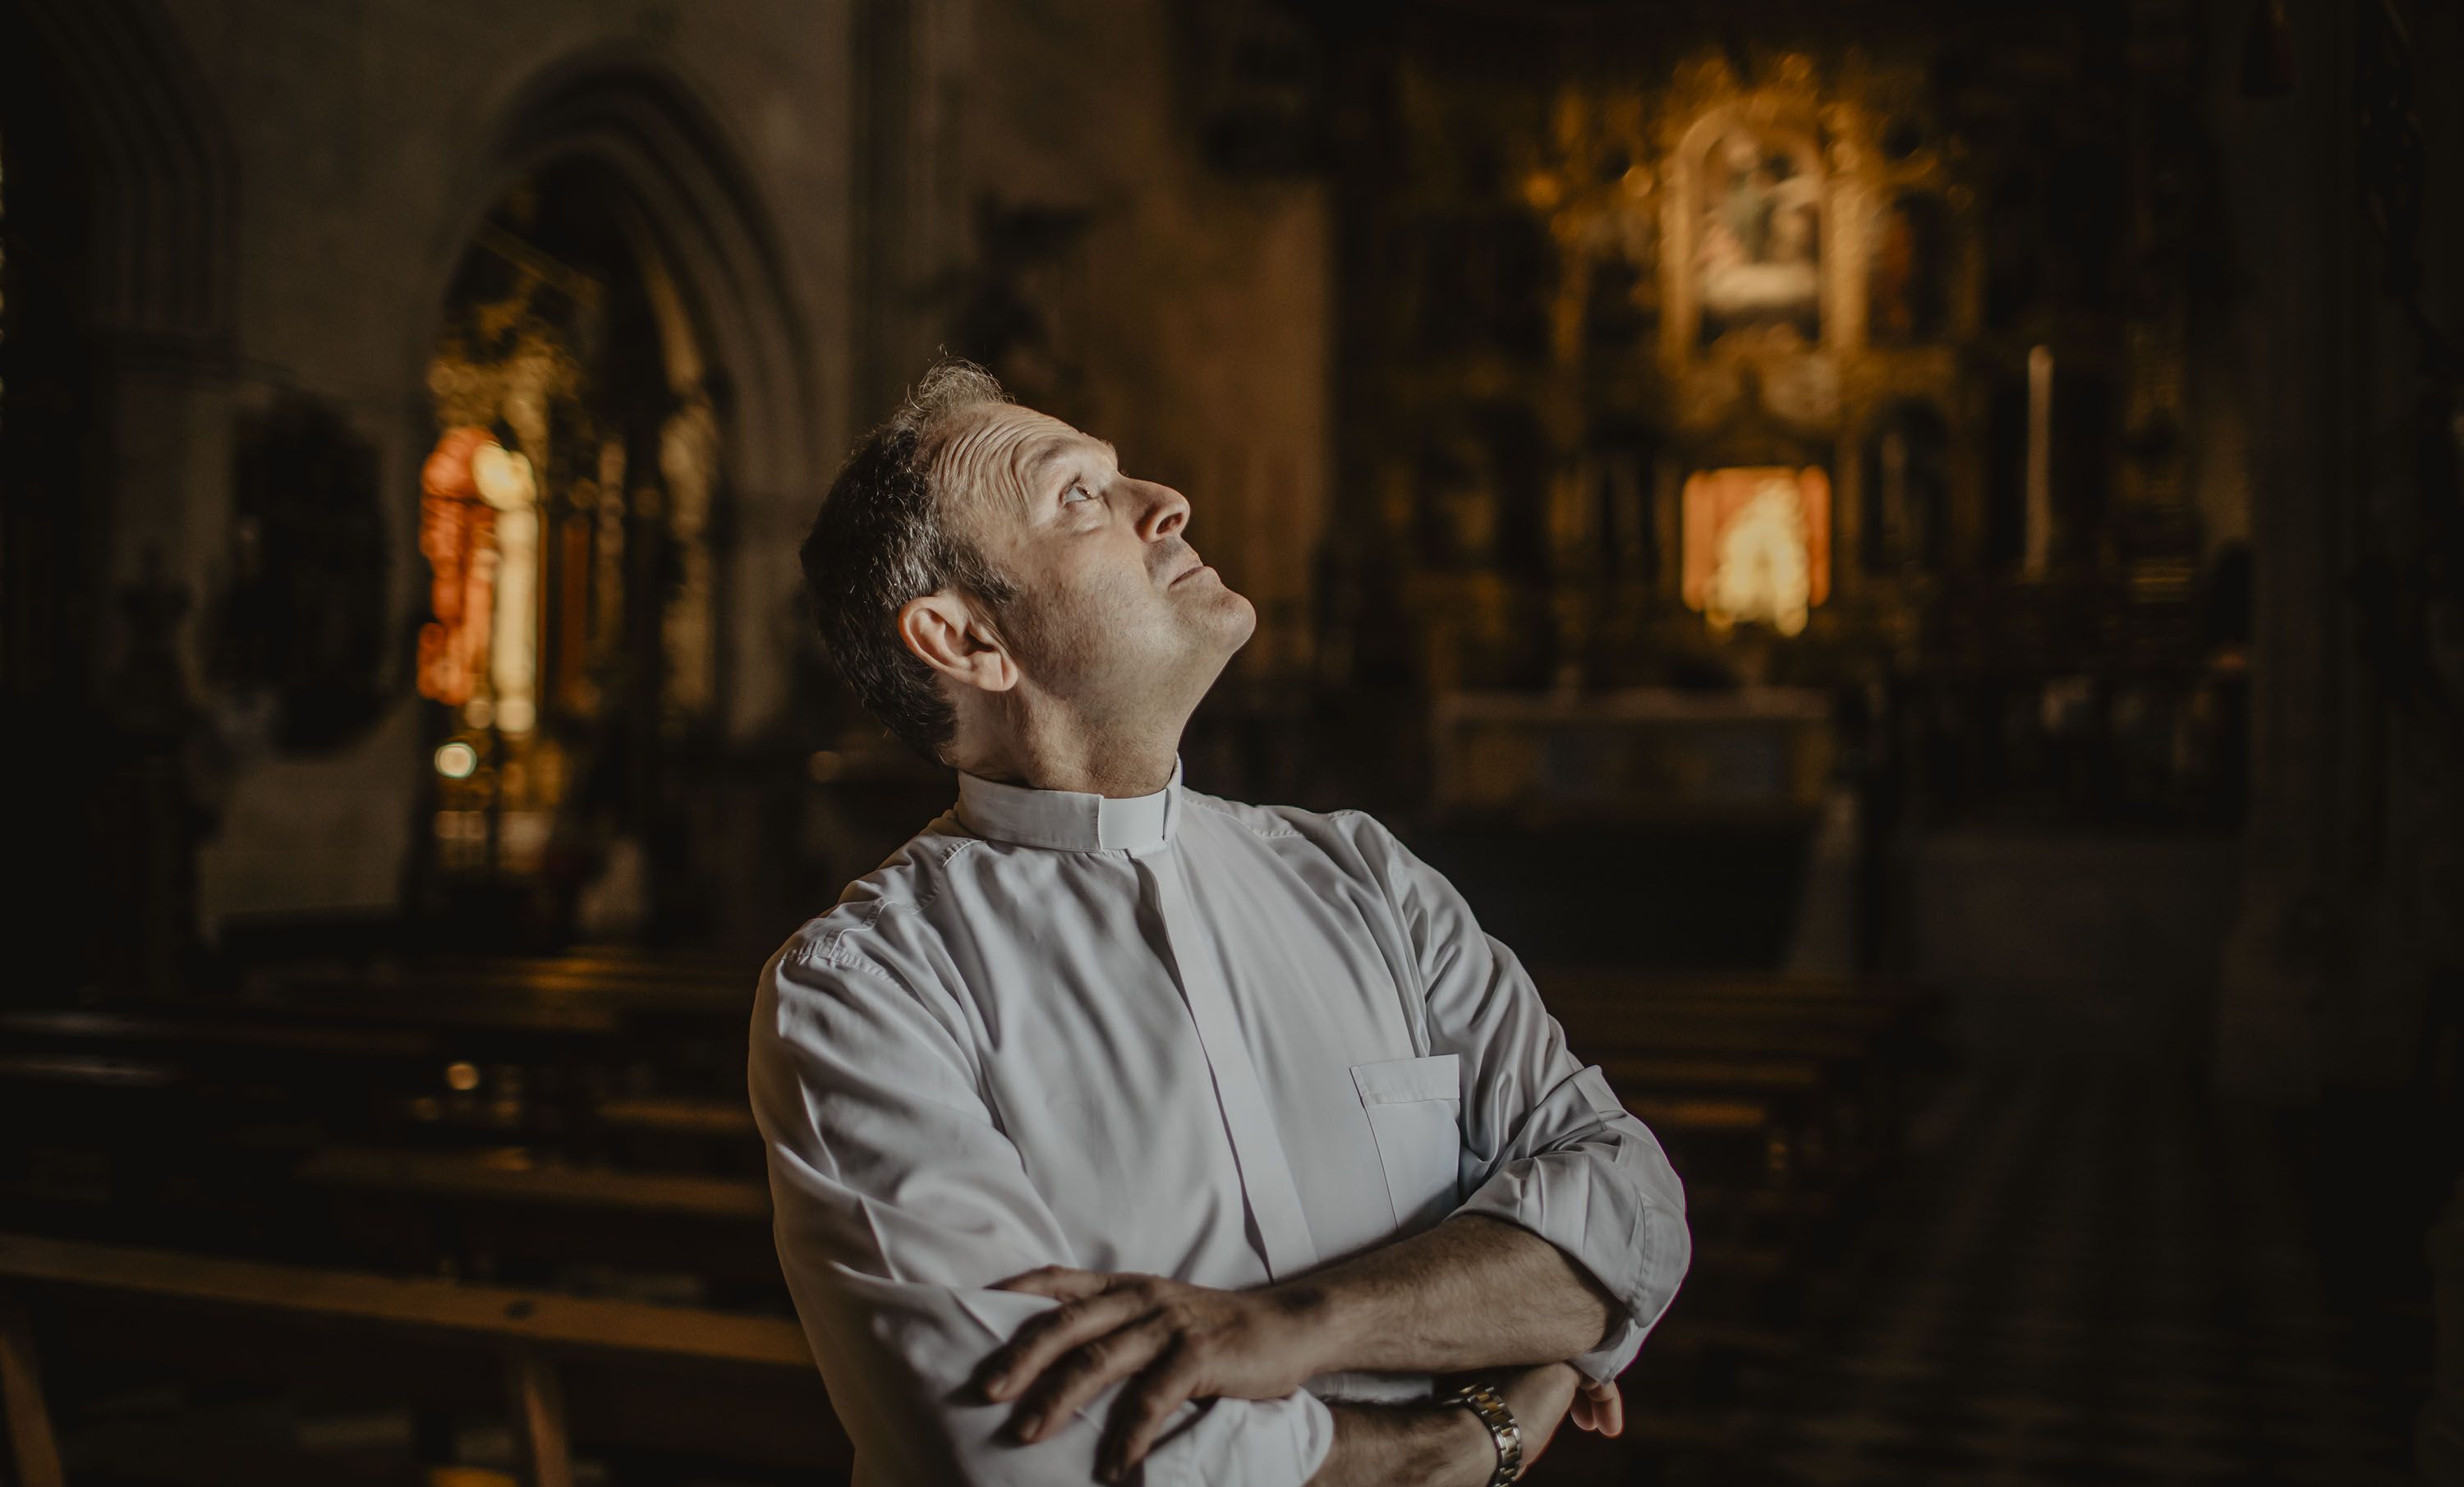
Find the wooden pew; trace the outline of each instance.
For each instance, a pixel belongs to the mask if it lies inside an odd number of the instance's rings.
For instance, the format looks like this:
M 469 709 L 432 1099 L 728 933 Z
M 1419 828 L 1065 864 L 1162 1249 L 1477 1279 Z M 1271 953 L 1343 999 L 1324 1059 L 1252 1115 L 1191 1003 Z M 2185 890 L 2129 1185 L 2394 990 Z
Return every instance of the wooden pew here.
M 1585 969 L 1542 972 L 1544 994 L 1578 1053 L 1607 1064 L 1645 1053 L 1712 1064 L 1793 1061 L 1818 1068 L 1831 1119 L 1818 1127 L 1850 1168 L 1881 1164 L 1895 1148 L 1913 1085 L 1932 1063 L 1926 1023 L 1940 1003 L 1925 990 L 1900 982 L 1743 975 L 1654 978 Z
M 767 1242 L 710 1244 L 708 1205 L 676 1195 L 693 1177 L 614 1183 L 647 1217 L 614 1230 L 554 1197 L 555 1177 L 526 1182 L 526 1197 L 488 1185 L 489 1169 L 457 1164 L 453 1153 L 477 1151 L 482 1162 L 513 1142 L 538 1150 L 550 1173 L 616 1163 L 649 1174 L 717 1170 L 730 1193 L 761 1189 L 762 1156 L 739 1095 L 737 1120 L 714 1121 L 670 1100 L 611 1094 L 589 1047 L 571 1057 L 584 1077 L 549 1081 L 532 1063 L 478 1064 L 451 1056 L 475 1051 L 459 1029 L 411 1028 L 209 1009 L 136 1013 L 63 1009 L 0 1014 L 0 1126 L 17 1134 L 0 1163 L 0 1194 L 23 1226 L 92 1240 L 161 1240 L 307 1262 L 384 1260 L 424 1274 L 455 1253 L 555 1254 L 554 1234 L 580 1230 L 577 1255 L 624 1241 L 635 1265 L 669 1274 L 701 1267 L 710 1249 L 722 1284 L 752 1284 L 767 1300 L 779 1283 Z M 302 1190 L 295 1174 L 334 1176 L 354 1160 L 375 1174 L 336 1204 L 342 1180 Z M 391 1223 L 371 1214 L 382 1187 L 415 1195 L 421 1170 L 432 1177 L 426 1198 L 394 1206 Z M 462 1195 L 434 1187 L 438 1172 L 461 1173 Z M 525 1017 L 516 1023 L 529 1039 L 539 1027 Z M 390 1150 L 390 1169 L 366 1153 Z
M 715 1093 L 740 1086 L 758 962 L 747 962 L 721 975 L 694 964 L 611 965 L 596 959 L 562 957 L 552 960 L 437 959 L 381 967 L 286 967 L 253 974 L 244 986 L 249 1004 L 307 1017 L 354 1020 L 374 1025 L 446 1027 L 507 1043 L 505 1058 L 533 1067 L 548 1081 L 571 1085 L 596 1074 L 599 1095 L 644 1093 L 643 1081 L 652 1081 L 668 1093 Z
M 322 1195 L 338 1236 L 353 1254 L 412 1273 L 510 1269 L 543 1281 L 576 1266 L 612 1267 L 643 1275 L 688 1277 L 735 1303 L 784 1307 L 786 1297 L 777 1259 L 766 1177 L 669 1172 L 635 1172 L 541 1160 L 523 1148 L 425 1151 L 330 1146 L 310 1155 L 297 1170 L 297 1183 Z
M 264 1101 L 269 1095 L 342 1094 L 355 1097 L 385 1087 L 407 1087 L 444 1067 L 451 1058 L 446 1043 L 427 1029 L 368 1029 L 281 1017 L 232 1016 L 215 1011 L 179 1015 L 76 1009 L 18 1009 L 0 1013 L 0 1057 L 11 1070 L 30 1070 L 47 1061 L 76 1063 L 120 1062 L 155 1069 L 170 1082 L 227 1089 Z
M 571 1005 L 543 1015 L 536 1006 L 393 1013 L 382 1008 L 256 1010 L 204 1008 L 143 1014 L 69 1009 L 0 1013 L 0 1100 L 15 1085 L 84 1070 L 80 1083 L 98 1087 L 108 1068 L 143 1069 L 157 1086 L 178 1089 L 187 1101 L 185 1120 L 154 1128 L 169 1137 L 218 1138 L 231 1120 L 279 1115 L 313 1124 L 315 1132 L 345 1139 L 405 1145 L 462 1133 L 551 1146 L 591 1125 L 595 1106 L 614 1095 L 627 1061 L 612 1042 L 621 1023 L 611 1012 Z
M 752 966 L 634 952 L 596 951 L 538 960 L 473 957 L 373 968 L 288 968 L 253 980 L 251 1004 L 371 1035 L 497 1038 L 524 1074 L 524 1097 L 504 1119 L 499 1102 L 422 1097 L 411 1126 L 385 1126 L 376 1146 L 522 1142 L 573 1166 L 721 1168 L 741 1181 L 758 1175 L 759 1152 L 743 1102 L 741 1042 L 752 997 Z M 1535 974 L 1580 1058 L 1601 1063 L 1626 1100 L 1661 1133 L 1703 1203 L 1706 1232 L 1730 1209 L 1785 1234 L 1799 1217 L 1822 1222 L 1894 1141 L 1901 1035 L 1925 999 L 1916 989 L 1883 983 L 1750 975 L 1645 977 L 1617 971 L 1540 969 Z M 522 1241 L 516 1223 L 564 1223 L 581 1205 L 520 1194 L 466 1155 L 420 1170 L 368 1157 L 364 1139 L 316 1178 L 327 1192 L 418 1193 L 450 1212 L 475 1211 L 515 1252 L 549 1248 Z M 618 1172 L 578 1177 L 614 1213 L 650 1190 Z M 678 1047 L 699 1045 L 702 1066 L 679 1072 L 671 1060 Z
M 253 1003 L 295 1007 L 358 1005 L 389 1012 L 435 1006 L 504 1007 L 517 1005 L 547 1010 L 562 1005 L 604 1010 L 750 1016 L 760 961 L 748 959 L 724 970 L 697 964 L 613 963 L 600 957 L 578 956 L 522 959 L 481 957 L 438 958 L 375 967 L 319 966 L 270 968 L 247 978 L 245 997 Z
M 1900 1141 L 1901 1115 L 1922 1072 L 1931 997 L 1921 988 L 1887 982 L 1755 975 L 1644 976 L 1619 971 L 1539 969 L 1534 976 L 1578 1058 L 1599 1063 L 1629 1106 L 1658 1131 L 1686 1181 L 1697 1260 L 1687 1298 L 1694 1316 L 1765 1328 L 1794 1315 L 1803 1278 L 1837 1249 L 1876 1177 L 1887 1168 Z
M 527 1480 L 537 1487 L 569 1487 L 575 1444 L 676 1453 L 711 1459 L 845 1472 L 849 1454 L 798 1323 L 787 1320 L 201 1257 L 172 1252 L 0 1235 L 0 1389 L 18 1487 L 60 1487 L 61 1454 L 44 1394 L 41 1340 L 70 1358 L 151 1362 L 221 1382 L 245 1372 L 270 1384 L 295 1385 L 347 1377 L 399 1400 L 440 1405 L 503 1404 L 515 1424 Z

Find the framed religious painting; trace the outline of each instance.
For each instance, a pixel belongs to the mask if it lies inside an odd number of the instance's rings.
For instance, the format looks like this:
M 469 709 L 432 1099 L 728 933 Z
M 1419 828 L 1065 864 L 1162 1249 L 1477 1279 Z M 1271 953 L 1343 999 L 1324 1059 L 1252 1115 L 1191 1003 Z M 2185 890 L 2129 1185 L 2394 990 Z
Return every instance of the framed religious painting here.
M 1671 213 L 1683 250 L 1673 264 L 1692 319 L 1692 343 L 1705 347 L 1734 332 L 1786 327 L 1810 345 L 1821 339 L 1823 325 L 1822 261 L 1826 250 L 1825 201 L 1820 152 L 1811 132 L 1761 122 L 1734 113 L 1708 117 L 1688 133 L 1678 163 L 1681 176 Z

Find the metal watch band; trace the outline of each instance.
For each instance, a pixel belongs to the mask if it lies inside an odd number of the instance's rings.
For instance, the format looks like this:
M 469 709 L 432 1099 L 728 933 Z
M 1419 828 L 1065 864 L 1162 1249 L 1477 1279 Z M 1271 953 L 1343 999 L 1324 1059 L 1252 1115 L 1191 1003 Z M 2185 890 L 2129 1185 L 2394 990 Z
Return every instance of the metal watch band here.
M 1449 1402 L 1465 1404 L 1489 1431 L 1498 1451 L 1498 1465 L 1488 1483 L 1488 1487 L 1507 1487 L 1519 1476 L 1523 1452 L 1522 1435 L 1518 1422 L 1500 1395 L 1487 1386 L 1474 1384 L 1462 1387 L 1449 1396 Z

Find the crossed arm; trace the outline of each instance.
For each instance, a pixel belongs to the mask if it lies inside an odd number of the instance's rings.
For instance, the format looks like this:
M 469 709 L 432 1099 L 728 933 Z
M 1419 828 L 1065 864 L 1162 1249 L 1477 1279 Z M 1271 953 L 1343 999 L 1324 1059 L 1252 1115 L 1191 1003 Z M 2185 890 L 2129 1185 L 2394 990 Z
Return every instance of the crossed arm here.
M 843 1419 L 883 1482 L 1085 1483 L 1091 1469 L 1113 1480 L 1145 1459 L 1150 1479 L 1293 1481 L 1338 1487 L 1382 1482 L 1485 1483 L 1496 1460 L 1486 1432 L 1461 1407 L 1350 1404 L 1319 1399 L 1302 1386 L 1321 1373 L 1482 1371 L 1522 1421 L 1530 1460 L 1565 1417 L 1613 1434 L 1621 1423 L 1613 1381 L 1671 1301 L 1690 1257 L 1682 1185 L 1654 1139 L 1595 1070 L 1575 1061 L 1511 952 L 1481 932 L 1459 894 L 1388 841 L 1375 858 L 1422 958 L 1427 1054 L 1463 1060 L 1461 1207 L 1435 1227 L 1280 1283 L 1238 1291 L 1039 1264 L 1074 1245 L 982 1098 L 959 1011 L 933 965 L 899 966 L 826 946 L 776 960 L 757 1004 L 747 1075 L 770 1166 L 781 1267 Z
M 1050 1265 L 1001 1282 L 999 1287 L 1052 1298 L 1063 1304 L 1031 1319 L 984 1361 L 973 1383 L 986 1401 L 1017 1401 L 1008 1421 L 1012 1439 L 1027 1443 L 1115 1384 L 1121 1384 L 1095 1462 L 1103 1479 L 1117 1482 L 1145 1454 L 1178 1405 L 1193 1398 L 1280 1398 L 1319 1373 L 1366 1369 L 1440 1373 L 1482 1368 L 1502 1383 L 1526 1434 L 1526 1461 L 1533 1459 L 1572 1405 L 1577 1425 L 1616 1434 L 1622 1423 L 1615 1383 L 1594 1384 L 1564 1362 L 1601 1345 L 1618 1310 L 1600 1284 L 1550 1242 L 1513 1224 L 1478 1214 L 1465 1214 L 1289 1281 L 1244 1291 L 1221 1291 L 1151 1276 L 1108 1275 Z M 1485 1481 L 1495 1457 L 1487 1432 L 1462 1408 L 1335 1404 L 1335 1440 L 1311 1487 L 1395 1481 Z
M 1144 1459 L 1150 1481 L 1303 1481 L 1321 1487 L 1487 1481 L 1496 1461 L 1492 1441 L 1468 1410 L 1431 1403 L 1359 1404 L 1316 1398 L 1304 1385 L 1322 1374 L 1479 1370 L 1514 1410 L 1532 1460 L 1564 1418 L 1612 1433 L 1619 1427 L 1613 1380 L 1671 1298 L 1686 1255 L 1678 1191 L 1648 1133 L 1619 1108 L 1595 1070 L 1561 1078 L 1562 1049 L 1533 1080 L 1554 1079 L 1538 1100 L 1466 1090 L 1482 1181 L 1455 1214 L 1429 1228 L 1284 1281 L 1239 1291 L 1038 1264 L 1071 1244 L 954 1059 L 918 1059 L 936 1032 L 920 1004 L 869 973 L 847 970 L 810 979 L 782 976 L 764 996 L 748 1068 L 755 1113 L 767 1146 L 781 1266 L 842 1418 L 883 1482 L 1118 1480 Z

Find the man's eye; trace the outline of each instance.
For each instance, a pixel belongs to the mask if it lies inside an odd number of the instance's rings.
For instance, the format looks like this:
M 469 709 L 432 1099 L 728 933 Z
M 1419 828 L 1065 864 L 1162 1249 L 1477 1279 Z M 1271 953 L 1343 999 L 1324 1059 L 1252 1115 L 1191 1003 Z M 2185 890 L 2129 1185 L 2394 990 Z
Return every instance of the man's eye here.
M 1072 497 L 1081 496 L 1092 499 L 1092 492 L 1082 483 L 1073 483 L 1065 492 L 1062 504 L 1066 505 L 1070 504 Z

